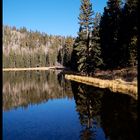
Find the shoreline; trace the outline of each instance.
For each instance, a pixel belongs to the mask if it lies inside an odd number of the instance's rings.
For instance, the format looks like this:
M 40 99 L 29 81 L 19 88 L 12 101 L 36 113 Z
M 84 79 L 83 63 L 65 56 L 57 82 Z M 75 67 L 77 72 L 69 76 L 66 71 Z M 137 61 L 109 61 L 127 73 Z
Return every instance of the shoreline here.
M 121 77 L 117 77 L 114 75 L 110 75 L 114 77 L 114 79 L 108 77 L 104 79 L 101 77 L 103 77 L 109 74 L 110 73 L 99 72 L 94 75 L 94 77 L 91 77 L 80 75 L 69 73 L 71 74 L 66 73 L 65 76 L 66 79 L 71 80 L 82 83 L 93 86 L 100 88 L 107 88 L 114 92 L 118 92 L 130 95 L 136 99 L 137 101 L 138 96 L 137 81 L 127 81 Z M 49 67 L 38 67 L 22 68 L 3 68 L 3 72 L 10 71 L 31 71 L 36 70 L 43 71 L 53 69 L 57 70 L 61 69 L 61 70 L 65 68 L 61 66 L 51 66 Z
M 52 67 L 37 67 L 23 68 L 3 68 L 4 73 L 6 71 L 26 71 L 39 70 L 43 70 L 56 69 L 62 69 L 65 67 L 54 66 L 50 66 Z
M 93 86 L 100 88 L 107 88 L 116 93 L 117 92 L 118 92 L 122 93 L 127 94 L 133 97 L 137 100 L 138 98 L 137 83 L 134 84 L 133 82 L 128 82 L 116 79 L 117 80 L 110 80 L 97 78 L 84 76 L 74 75 L 69 74 L 65 74 L 65 78 L 69 80 L 70 80 L 82 83 Z

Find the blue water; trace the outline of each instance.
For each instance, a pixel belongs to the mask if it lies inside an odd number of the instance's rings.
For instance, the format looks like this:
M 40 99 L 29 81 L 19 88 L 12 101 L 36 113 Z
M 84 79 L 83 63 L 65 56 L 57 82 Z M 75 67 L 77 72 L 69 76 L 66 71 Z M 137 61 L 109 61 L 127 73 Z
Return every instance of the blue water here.
M 48 102 L 39 104 L 40 105 L 31 105 L 27 108 L 25 109 L 20 107 L 16 109 L 13 109 L 7 112 L 7 111 L 3 113 L 3 139 L 6 140 L 40 140 L 38 139 L 45 140 L 65 140 L 67 139 L 72 140 L 76 140 L 80 139 L 80 138 L 79 134 L 82 129 L 82 127 L 79 122 L 78 115 L 75 109 L 75 103 L 74 99 L 69 99 L 65 98 L 63 99 L 59 99 L 49 100 Z M 98 127 L 98 132 L 97 139 L 104 140 L 104 134 L 102 129 Z
M 80 125 L 77 114 L 75 111 L 75 107 L 74 100 L 62 99 L 58 99 L 56 100 L 50 100 L 46 103 L 44 103 L 37 105 L 32 105 L 27 108 L 28 109 L 19 108 L 15 110 L 14 109 L 10 111 L 6 112 L 5 111 L 3 115 L 4 121 L 3 119 L 4 133 L 4 139 L 7 140 L 32 140 L 36 140 L 40 139 L 44 140 L 48 139 L 48 140 L 57 138 L 58 139 L 66 139 L 66 137 L 69 137 L 73 139 L 76 138 L 76 140 L 79 136 L 77 135 L 80 128 Z M 78 127 L 79 129 L 76 128 Z
M 33 78 L 29 80 L 25 73 L 17 72 L 17 77 L 12 73 L 4 73 L 3 98 L 3 140 L 137 140 L 136 131 L 137 117 L 136 106 L 137 104 L 135 100 L 130 97 L 126 95 L 118 94 L 113 94 L 107 90 L 98 89 L 93 87 L 80 84 L 74 82 L 66 81 L 62 75 L 57 73 L 51 72 L 40 72 L 39 79 L 37 74 L 32 72 L 32 76 Z M 25 79 L 20 82 L 19 78 Z M 45 75 L 49 75 L 47 79 Z M 22 75 L 24 77 L 19 77 Z

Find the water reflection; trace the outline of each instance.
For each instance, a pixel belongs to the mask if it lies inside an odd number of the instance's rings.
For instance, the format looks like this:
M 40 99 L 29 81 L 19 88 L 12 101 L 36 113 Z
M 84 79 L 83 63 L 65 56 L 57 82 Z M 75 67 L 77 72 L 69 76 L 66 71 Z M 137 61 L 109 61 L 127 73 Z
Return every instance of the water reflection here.
M 117 93 L 113 93 L 108 90 L 104 90 L 88 86 L 89 85 L 80 84 L 73 82 L 72 83 L 72 87 L 76 104 L 76 109 L 79 115 L 79 117 L 82 127 L 83 125 L 83 129 L 81 132 L 81 139 L 83 140 L 98 139 L 100 136 L 100 139 L 119 140 L 137 140 L 137 101 L 135 100 L 131 97 L 127 95 Z M 99 131 L 101 131 L 100 127 L 101 128 L 102 128 L 104 132 L 105 133 L 99 136 Z
M 83 84 L 79 84 L 74 82 L 72 82 L 72 89 L 74 94 L 74 98 L 76 103 L 76 111 L 77 111 L 79 115 L 79 119 L 82 126 L 82 129 L 80 133 L 81 140 L 87 140 L 96 139 L 100 136 L 96 136 L 98 135 L 98 131 L 102 131 L 99 129 L 101 128 L 100 123 L 101 99 L 103 97 L 103 93 L 99 93 L 102 92 L 96 88 L 96 89 Z M 104 135 L 102 135 L 101 134 L 100 139 L 105 139 Z
M 73 96 L 72 92 L 69 89 L 69 92 L 64 92 L 68 89 L 65 87 L 69 87 L 70 86 L 70 82 L 66 82 L 66 79 L 65 81 L 65 85 L 62 85 L 62 82 L 58 81 L 58 76 L 57 78 L 58 72 L 59 71 L 53 71 L 41 72 L 35 71 L 31 72 L 27 71 L 25 72 L 9 72 L 3 73 L 3 110 L 8 110 L 12 108 L 20 107 L 24 107 L 26 108 L 31 104 L 40 104 L 41 102 L 45 102 L 49 99 L 66 98 L 64 97 L 70 98 L 74 97 Z M 58 74 L 60 75 L 59 77 L 62 75 Z
M 135 140 L 139 139 L 137 137 L 137 103 L 134 99 L 129 96 L 126 96 L 122 94 L 112 96 L 111 92 L 106 92 L 106 94 L 102 99 L 101 117 L 102 123 L 102 128 L 103 128 L 106 135 L 108 137 L 111 139 L 116 140 Z
M 3 73 L 3 101 L 4 123 L 4 139 L 9 140 L 11 137 L 16 140 L 16 138 L 22 140 L 30 138 L 30 140 L 34 140 L 38 138 L 44 140 L 42 139 L 66 140 L 64 139 L 77 140 L 137 140 L 137 101 L 127 95 L 121 94 L 116 94 L 109 91 L 74 82 L 70 82 L 64 78 L 64 73 L 60 71 L 45 71 L 41 72 L 37 71 L 27 72 L 9 72 Z M 20 107 L 28 109 L 27 111 L 19 110 Z M 27 130 L 27 132 L 23 135 L 22 132 Z M 11 120 L 11 116 L 15 116 Z M 31 137 L 30 133 L 34 134 Z M 11 129 L 11 123 L 13 127 Z M 17 136 L 23 136 L 18 138 Z M 38 108 L 35 106 L 37 104 Z M 14 111 L 10 110 L 14 109 Z M 7 137 L 7 133 L 9 134 Z M 15 107 L 17 110 L 16 112 Z

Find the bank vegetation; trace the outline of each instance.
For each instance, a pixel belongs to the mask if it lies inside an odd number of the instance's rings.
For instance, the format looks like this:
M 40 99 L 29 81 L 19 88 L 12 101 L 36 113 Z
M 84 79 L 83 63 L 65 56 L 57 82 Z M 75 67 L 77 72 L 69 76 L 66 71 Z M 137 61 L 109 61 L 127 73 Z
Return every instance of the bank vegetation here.
M 65 74 L 65 78 L 71 80 L 72 80 L 83 83 L 90 85 L 92 85 L 96 87 L 103 88 L 107 88 L 114 92 L 119 92 L 133 96 L 136 100 L 138 97 L 137 79 L 137 70 L 135 66 L 134 68 L 130 68 L 118 70 L 109 71 L 111 70 L 105 71 L 97 71 L 95 72 L 93 77 L 85 76 L 86 75 L 81 75 L 77 73 L 78 74 Z

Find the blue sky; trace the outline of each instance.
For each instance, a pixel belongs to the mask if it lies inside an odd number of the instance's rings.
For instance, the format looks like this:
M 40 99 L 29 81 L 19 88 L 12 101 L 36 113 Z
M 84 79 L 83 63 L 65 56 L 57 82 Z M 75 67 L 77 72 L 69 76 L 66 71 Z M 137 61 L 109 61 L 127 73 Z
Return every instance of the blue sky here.
M 37 30 L 41 32 L 44 32 L 48 34 L 69 36 L 69 35 L 73 36 L 77 36 L 77 32 L 79 28 L 78 20 L 80 4 L 81 4 L 80 0 L 3 0 L 3 24 L 5 25 L 16 26 L 17 28 L 25 26 L 28 30 L 33 30 L 33 31 Z M 91 0 L 93 7 L 94 12 L 100 12 L 102 13 L 104 8 L 106 5 L 107 0 Z

